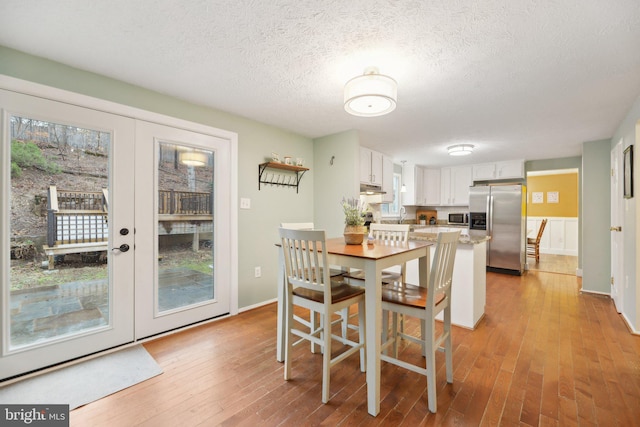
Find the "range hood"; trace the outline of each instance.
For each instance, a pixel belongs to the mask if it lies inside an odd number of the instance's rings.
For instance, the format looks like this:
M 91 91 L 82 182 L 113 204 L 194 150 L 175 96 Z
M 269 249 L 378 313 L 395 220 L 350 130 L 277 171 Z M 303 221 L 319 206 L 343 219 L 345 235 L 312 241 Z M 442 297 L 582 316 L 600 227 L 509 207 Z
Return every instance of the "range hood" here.
M 372 185 L 368 184 L 360 184 L 360 194 L 385 194 L 387 193 L 383 191 L 381 186 Z

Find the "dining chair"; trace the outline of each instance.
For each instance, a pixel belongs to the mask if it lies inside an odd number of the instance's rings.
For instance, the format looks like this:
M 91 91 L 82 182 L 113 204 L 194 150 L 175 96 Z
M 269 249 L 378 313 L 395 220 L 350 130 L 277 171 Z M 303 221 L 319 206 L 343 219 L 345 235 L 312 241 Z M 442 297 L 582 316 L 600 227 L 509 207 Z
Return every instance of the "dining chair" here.
M 279 227 L 284 228 L 298 230 L 313 230 L 315 227 L 313 222 L 303 222 L 299 223 L 281 223 Z M 338 323 L 342 324 L 343 335 L 346 339 L 347 330 L 348 314 L 348 309 L 345 314 L 344 312 L 339 313 L 340 315 L 340 319 L 333 321 L 334 324 Z M 317 327 L 317 318 L 316 314 L 312 312 L 310 315 L 310 320 L 313 328 Z M 339 269 L 330 269 L 330 273 L 331 277 L 339 276 L 343 274 L 343 271 Z M 315 343 L 311 343 L 311 353 L 316 353 L 317 351 Z
M 547 221 L 546 217 L 542 221 L 536 237 L 537 238 L 527 238 L 526 251 L 527 257 L 533 257 L 536 261 L 536 265 L 539 261 L 540 255 L 539 248 L 540 250 L 540 243 Z
M 332 279 L 328 268 L 325 230 L 295 230 L 280 228 L 279 232 L 284 253 L 286 288 L 285 298 L 287 306 L 285 355 L 284 380 L 291 379 L 293 346 L 305 340 L 321 346 L 323 355 L 322 403 L 328 403 L 330 394 L 330 370 L 336 364 L 359 351 L 361 371 L 365 373 L 365 315 L 364 288 L 352 286 L 341 280 Z M 332 333 L 332 314 L 354 304 L 358 305 L 359 338 L 358 343 Z M 300 317 L 294 318 L 294 306 L 308 309 L 312 317 L 314 312 L 321 313 L 321 325 L 316 328 L 309 322 Z M 332 358 L 331 341 L 336 340 L 349 348 L 337 356 Z M 294 343 L 294 336 L 301 338 Z
M 430 412 L 436 413 L 435 352 L 444 343 L 447 383 L 452 383 L 453 379 L 451 329 L 451 290 L 454 262 L 460 231 L 439 232 L 436 245 L 427 288 L 404 283 L 395 282 L 382 288 L 382 302 L 383 318 L 388 318 L 389 312 L 392 313 L 391 335 L 387 335 L 387 331 L 383 329 L 383 338 L 381 360 L 396 365 L 427 377 L 428 405 Z M 425 368 L 400 359 L 398 353 L 398 342 L 400 338 L 419 344 L 425 357 Z M 398 314 L 420 319 L 421 331 L 420 338 L 407 334 L 399 329 Z M 440 312 L 444 312 L 442 334 L 436 336 L 435 319 Z M 387 351 L 391 346 L 393 350 L 390 356 Z

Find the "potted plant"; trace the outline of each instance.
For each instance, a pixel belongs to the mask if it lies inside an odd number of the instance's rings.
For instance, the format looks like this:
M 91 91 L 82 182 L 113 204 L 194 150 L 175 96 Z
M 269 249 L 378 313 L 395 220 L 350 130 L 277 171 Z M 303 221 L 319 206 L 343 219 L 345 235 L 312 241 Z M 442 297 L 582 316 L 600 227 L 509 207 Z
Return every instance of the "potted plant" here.
M 367 229 L 364 225 L 365 220 L 363 215 L 364 211 L 364 205 L 359 198 L 347 198 L 349 199 L 342 198 L 342 205 L 345 217 L 345 223 L 344 236 L 346 244 L 362 244 L 364 237 L 367 233 Z
M 426 214 L 421 214 L 419 215 L 420 225 L 426 225 L 426 222 L 427 218 Z

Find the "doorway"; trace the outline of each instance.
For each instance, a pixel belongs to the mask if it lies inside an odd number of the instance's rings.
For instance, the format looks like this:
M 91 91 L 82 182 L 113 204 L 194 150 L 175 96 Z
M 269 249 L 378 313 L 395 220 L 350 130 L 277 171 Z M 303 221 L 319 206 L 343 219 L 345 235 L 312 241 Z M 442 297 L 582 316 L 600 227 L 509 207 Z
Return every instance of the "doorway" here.
M 538 262 L 532 257 L 527 257 L 528 269 L 532 271 L 542 271 L 562 274 L 577 275 L 578 266 L 579 172 L 577 168 L 540 171 L 527 172 L 527 238 L 535 240 L 543 219 L 548 219 L 540 243 L 540 258 Z
M 0 361 L 0 380 L 30 372 L 233 312 L 231 303 L 234 237 L 231 210 L 233 134 L 207 127 L 151 114 L 145 115 L 172 125 L 162 125 L 96 109 L 100 101 L 58 91 L 64 102 L 0 89 L 0 106 L 2 110 L 2 136 L 0 217 L 1 317 L 2 346 Z M 195 152 L 204 163 L 189 163 L 188 157 Z M 92 108 L 79 106 L 86 102 L 93 103 Z

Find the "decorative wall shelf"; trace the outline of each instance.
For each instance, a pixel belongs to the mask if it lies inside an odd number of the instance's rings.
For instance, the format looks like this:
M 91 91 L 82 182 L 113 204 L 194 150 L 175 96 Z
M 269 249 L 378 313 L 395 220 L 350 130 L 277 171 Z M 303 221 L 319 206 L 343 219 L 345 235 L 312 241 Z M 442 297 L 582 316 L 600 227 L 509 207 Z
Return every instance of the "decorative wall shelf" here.
M 266 163 L 259 164 L 259 171 L 258 188 L 261 189 L 261 184 L 270 185 L 289 187 L 295 187 L 298 194 L 299 184 L 304 173 L 309 170 L 308 168 L 280 163 L 272 162 L 268 162 Z M 268 169 L 276 170 L 274 172 L 268 173 Z M 283 173 L 278 171 L 292 172 L 290 173 Z

